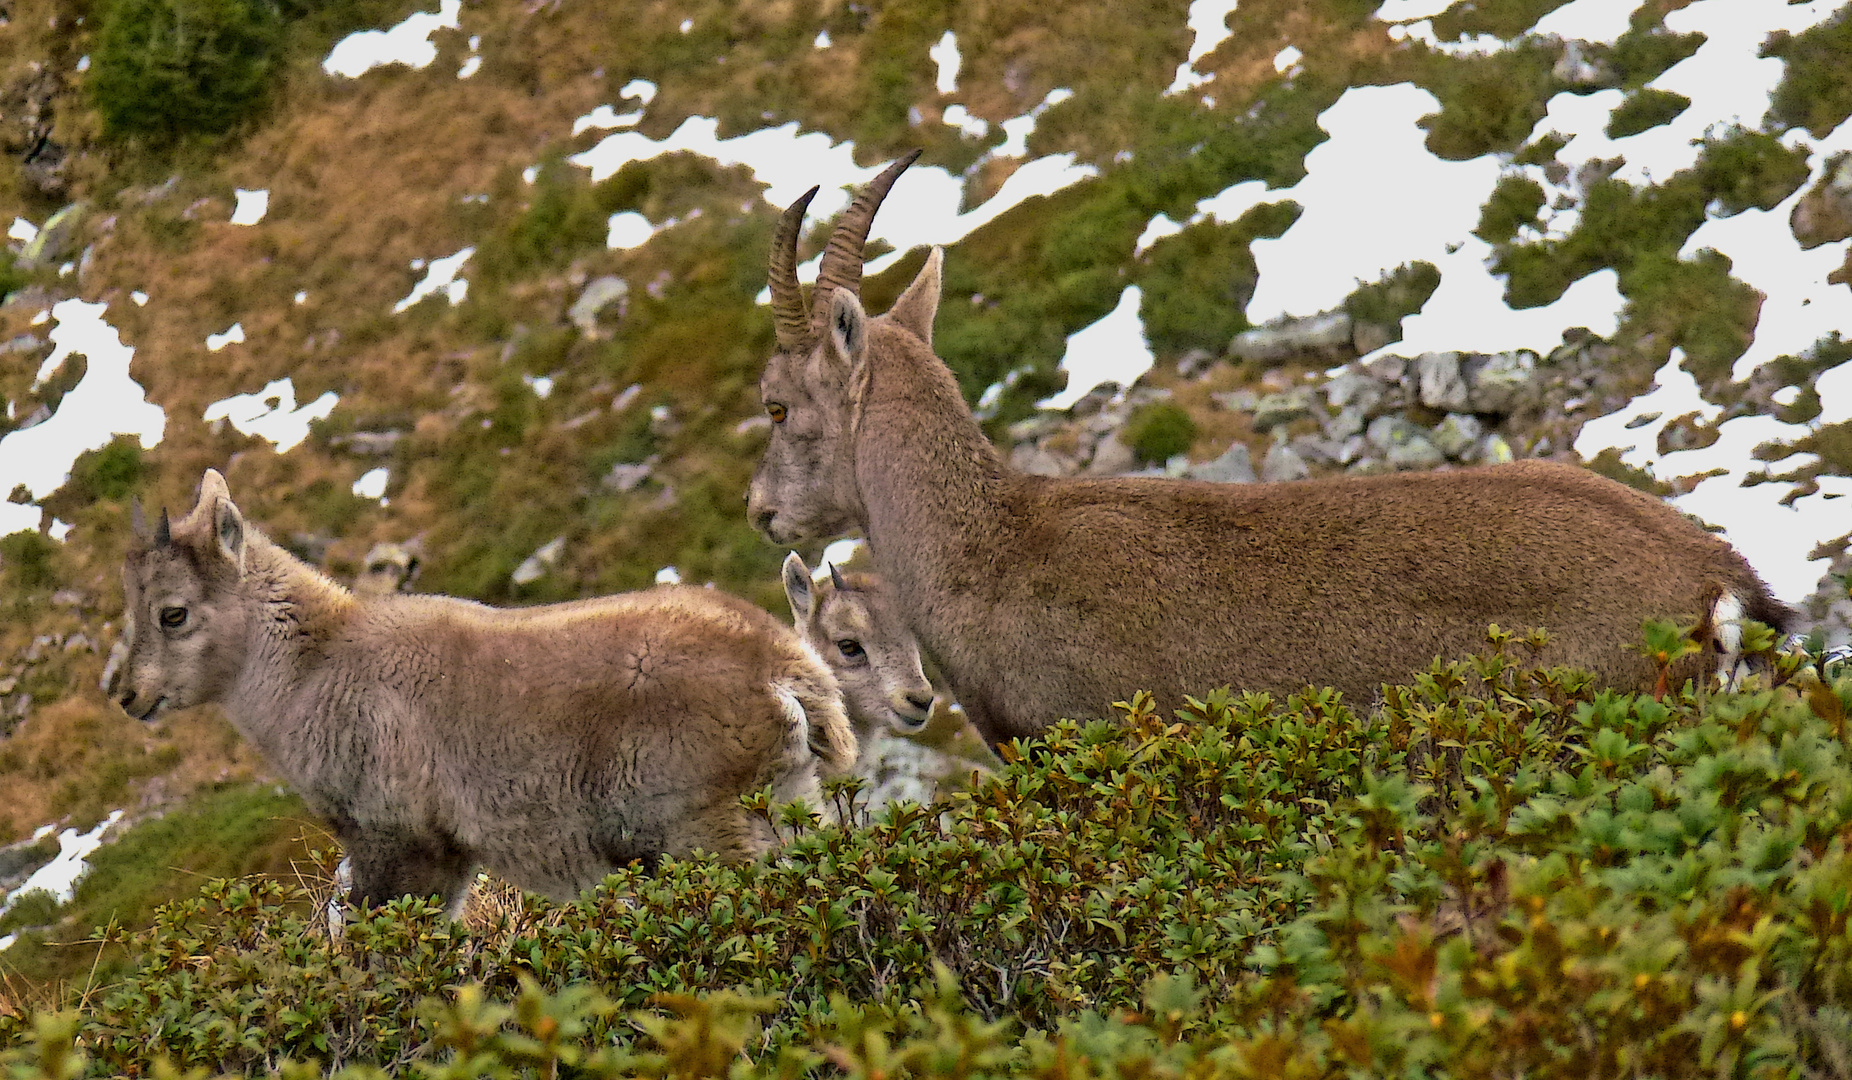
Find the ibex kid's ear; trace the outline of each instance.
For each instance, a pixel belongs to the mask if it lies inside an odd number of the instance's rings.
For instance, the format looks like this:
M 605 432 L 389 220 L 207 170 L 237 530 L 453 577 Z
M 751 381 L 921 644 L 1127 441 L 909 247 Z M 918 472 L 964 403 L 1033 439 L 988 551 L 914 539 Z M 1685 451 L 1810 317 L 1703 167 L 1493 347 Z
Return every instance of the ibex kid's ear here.
M 795 620 L 801 623 L 809 617 L 814 599 L 810 570 L 799 554 L 794 551 L 789 553 L 783 564 L 782 573 L 784 589 Z
M 244 567 L 245 543 L 245 530 L 242 515 L 231 499 L 224 478 L 215 470 L 208 470 L 202 479 L 199 506 L 209 510 L 213 533 L 220 551 L 241 575 Z
M 890 320 L 913 333 L 930 348 L 932 342 L 932 327 L 940 300 L 942 273 L 943 248 L 934 246 L 914 280 L 895 302 L 888 312 Z

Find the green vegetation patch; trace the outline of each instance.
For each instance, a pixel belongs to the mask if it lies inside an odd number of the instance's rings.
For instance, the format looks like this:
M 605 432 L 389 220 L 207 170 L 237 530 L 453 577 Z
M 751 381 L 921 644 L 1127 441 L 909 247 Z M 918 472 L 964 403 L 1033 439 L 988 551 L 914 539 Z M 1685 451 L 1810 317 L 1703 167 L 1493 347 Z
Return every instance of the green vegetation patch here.
M 1644 87 L 1631 94 L 1611 112 L 1604 130 L 1608 137 L 1618 139 L 1637 134 L 1669 122 L 1685 111 L 1691 104 L 1690 99 L 1675 93 Z
M 1798 35 L 1772 34 L 1761 55 L 1779 57 L 1787 62 L 1783 77 L 1771 96 L 1770 114 L 1785 126 L 1804 126 L 1815 138 L 1823 138 L 1852 114 L 1852 28 L 1852 8 L 1843 8 L 1830 19 Z
M 1390 329 L 1393 333 L 1392 341 L 1401 338 L 1401 319 L 1419 312 L 1440 284 L 1440 271 L 1430 263 L 1418 261 L 1403 265 L 1387 273 L 1377 282 L 1362 285 L 1347 297 L 1344 306 L 1354 322 L 1373 324 Z
M 1658 22 L 1642 25 L 1637 17 L 1648 9 L 1642 7 L 1629 31 L 1621 36 L 1606 53 L 1606 62 L 1613 70 L 1621 88 L 1628 90 L 1638 90 L 1677 63 L 1695 53 L 1707 38 L 1701 33 L 1674 34 Z
M 1443 159 L 1463 160 L 1494 152 L 1515 152 L 1545 115 L 1549 98 L 1560 88 L 1551 71 L 1562 46 L 1525 39 L 1518 44 L 1488 56 L 1450 56 L 1422 52 L 1413 79 L 1440 99 L 1441 111 L 1421 120 L 1428 133 L 1426 148 Z
M 1142 408 L 1130 416 L 1120 436 L 1142 462 L 1161 464 L 1176 455 L 1185 453 L 1197 437 L 1197 426 L 1190 414 L 1180 406 L 1169 402 L 1159 402 Z
M 112 0 L 103 6 L 88 86 L 108 133 L 118 138 L 140 137 L 166 143 L 185 135 L 217 136 L 228 132 L 263 104 L 281 40 L 281 15 L 272 0 Z
M 1200 222 L 1154 244 L 1137 279 L 1143 293 L 1140 312 L 1149 344 L 1161 355 L 1175 355 L 1197 348 L 1218 352 L 1226 349 L 1231 338 L 1250 327 L 1244 313 L 1258 277 L 1250 246 L 1255 238 L 1280 236 L 1298 216 L 1297 204 L 1286 202 L 1254 207 L 1234 223 Z
M 1776 688 L 1709 697 L 1688 686 L 1655 697 L 1595 691 L 1586 675 L 1548 667 L 1545 638 L 1496 632 L 1482 656 L 1435 666 L 1360 715 L 1327 690 L 1276 698 L 1215 692 L 1168 718 L 1140 694 L 1117 720 L 1059 724 L 1042 740 L 1006 747 L 1004 771 L 939 808 L 896 805 L 859 828 L 820 827 L 802 810 L 747 800 L 790 839 L 780 860 L 737 867 L 669 860 L 653 876 L 626 870 L 574 905 L 512 904 L 475 935 L 411 898 L 357 919 L 333 946 L 304 889 L 281 881 L 219 882 L 157 913 L 155 927 L 131 939 L 142 965 L 54 1028 L 35 1018 L 0 1018 L 0 1048 L 23 1066 L 81 1033 L 89 1074 L 141 1073 L 155 1054 L 210 1071 L 269 1072 L 286 1059 L 442 1070 L 556 1055 L 597 1075 L 795 1077 L 826 1047 L 845 1070 L 867 1053 L 931 1076 L 1049 1077 L 1047 1047 L 1141 1064 L 1136 1075 L 1594 1075 L 1628 1062 L 1655 1076 L 1716 1076 L 1751 1060 L 1782 1074 L 1809 1075 L 1852 1048 L 1852 929 L 1841 915 L 1852 872 L 1852 752 L 1847 745 L 1852 679 L 1780 660 Z M 1643 648 L 1665 665 L 1698 648 L 1677 625 L 1652 623 Z M 1751 627 L 1752 649 L 1772 647 L 1773 634 Z
M 1547 200 L 1541 184 L 1524 176 L 1509 175 L 1501 177 L 1483 208 L 1480 223 L 1474 234 L 1491 243 L 1508 243 L 1516 238 L 1521 227 L 1539 225 L 1538 215 Z

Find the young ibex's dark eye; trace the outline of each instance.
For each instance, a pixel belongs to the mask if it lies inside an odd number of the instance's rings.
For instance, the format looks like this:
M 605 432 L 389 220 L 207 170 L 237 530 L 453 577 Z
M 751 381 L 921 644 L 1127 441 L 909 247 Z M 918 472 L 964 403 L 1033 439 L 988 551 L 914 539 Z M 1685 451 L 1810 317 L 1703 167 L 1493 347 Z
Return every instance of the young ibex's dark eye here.
M 178 628 L 186 623 L 188 616 L 188 612 L 184 607 L 170 606 L 162 609 L 159 615 L 160 624 L 167 628 Z
M 781 424 L 787 419 L 787 410 L 782 404 L 774 402 L 766 404 L 766 412 L 773 422 Z
M 852 639 L 841 639 L 836 644 L 843 657 L 850 660 L 860 659 L 865 655 L 865 651 L 860 643 Z

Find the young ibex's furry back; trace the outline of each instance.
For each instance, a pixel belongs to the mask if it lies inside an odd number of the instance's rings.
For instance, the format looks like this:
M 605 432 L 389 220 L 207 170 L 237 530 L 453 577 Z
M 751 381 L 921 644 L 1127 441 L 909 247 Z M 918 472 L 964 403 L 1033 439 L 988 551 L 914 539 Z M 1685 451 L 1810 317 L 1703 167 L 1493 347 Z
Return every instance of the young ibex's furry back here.
M 937 250 L 887 314 L 871 319 L 858 302 L 862 246 L 876 206 L 910 158 L 893 165 L 854 200 L 826 250 L 809 304 L 795 276 L 795 245 L 808 195 L 786 212 L 773 244 L 770 281 L 778 346 L 760 382 L 773 433 L 750 488 L 749 515 L 763 534 L 784 545 L 861 530 L 912 629 L 979 730 L 992 741 L 1032 733 L 1059 717 L 1097 715 L 1134 690 L 1151 689 L 1167 702 L 1220 685 L 1287 692 L 1315 682 L 1368 700 L 1381 684 L 1482 646 L 1488 624 L 1551 631 L 1553 661 L 1587 667 L 1612 686 L 1648 687 L 1653 668 L 1632 648 L 1647 617 L 1703 618 L 1722 647 L 1732 612 L 1782 628 L 1790 616 L 1737 553 L 1657 499 L 1572 466 L 1537 462 L 1437 473 L 1242 486 L 1147 478 L 1061 479 L 1022 475 L 1007 469 L 970 415 L 954 377 L 931 350 L 942 259 Z
M 248 528 L 219 474 L 207 471 L 194 512 L 180 522 L 139 527 L 123 572 L 131 642 L 120 702 L 128 713 L 148 721 L 171 709 L 215 702 L 332 826 L 352 858 L 355 899 L 370 904 L 406 894 L 459 897 L 473 867 L 482 863 L 520 887 L 567 898 L 631 861 L 704 849 L 737 860 L 763 851 L 772 839 L 740 804 L 741 795 L 770 783 L 781 799 L 814 798 L 819 767 L 840 772 L 855 759 L 855 743 L 832 676 L 792 632 L 756 606 L 704 589 L 671 587 L 593 600 L 510 610 L 440 596 L 355 597 Z

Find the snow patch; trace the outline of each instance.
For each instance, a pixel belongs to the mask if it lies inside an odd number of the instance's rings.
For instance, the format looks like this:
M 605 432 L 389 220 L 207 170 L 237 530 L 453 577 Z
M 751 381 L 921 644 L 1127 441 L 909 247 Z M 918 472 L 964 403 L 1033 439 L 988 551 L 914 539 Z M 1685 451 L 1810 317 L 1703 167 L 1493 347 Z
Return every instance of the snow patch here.
M 352 493 L 358 497 L 379 500 L 383 499 L 389 480 L 389 469 L 384 466 L 367 471 L 352 484 Z
M 474 246 L 464 248 L 450 256 L 431 260 L 424 278 L 417 283 L 410 294 L 395 304 L 394 313 L 401 313 L 429 296 L 440 293 L 446 296 L 452 307 L 460 303 L 467 297 L 468 281 L 456 277 L 463 265 L 474 253 Z M 413 269 L 419 269 L 421 260 L 412 264 Z
M 241 343 L 245 341 L 245 334 L 240 322 L 234 324 L 222 333 L 208 335 L 205 342 L 207 350 L 211 352 L 216 352 L 220 351 L 230 344 Z
M 286 377 L 268 383 L 256 394 L 241 394 L 212 403 L 205 409 L 202 419 L 208 423 L 226 421 L 241 434 L 258 436 L 272 442 L 277 453 L 285 453 L 308 437 L 310 422 L 327 418 L 338 404 L 339 396 L 330 390 L 308 404 L 298 408 L 292 378 Z
M 936 66 L 936 89 L 940 95 L 949 95 L 955 93 L 962 60 L 954 32 L 947 29 L 938 42 L 928 50 L 929 57 Z
M 1178 68 L 1167 94 L 1183 93 L 1211 82 L 1214 76 L 1201 74 L 1195 70 L 1195 65 L 1216 50 L 1231 34 L 1226 20 L 1237 8 L 1239 0 L 1193 0 L 1188 10 L 1187 23 L 1193 35 L 1192 43 L 1187 59 Z
M 267 189 L 248 190 L 242 189 L 233 189 L 237 202 L 230 219 L 230 225 L 253 226 L 263 220 L 267 213 L 269 201 L 269 193 Z
M 460 29 L 461 0 L 441 0 L 438 13 L 418 12 L 386 31 L 372 30 L 360 31 L 349 35 L 336 44 L 321 66 L 328 75 L 356 78 L 377 67 L 399 63 L 417 70 L 426 67 L 436 59 L 438 48 L 428 40 L 437 29 Z
M 58 836 L 60 851 L 54 859 L 37 870 L 0 902 L 0 913 L 4 913 L 29 892 L 42 891 L 49 893 L 59 905 L 68 904 L 73 898 L 75 885 L 88 868 L 86 861 L 103 843 L 103 835 L 124 817 L 124 811 L 116 810 L 93 829 L 81 834 L 74 828 L 64 829 Z
M 103 320 L 106 304 L 67 299 L 54 305 L 46 317 L 57 321 L 48 335 L 55 348 L 41 365 L 32 385 L 39 386 L 74 354 L 84 356 L 87 366 L 83 378 L 63 398 L 53 415 L 41 423 L 0 437 L 0 492 L 9 492 L 22 483 L 34 500 L 43 498 L 64 484 L 78 455 L 104 447 L 115 434 L 135 435 L 144 450 L 159 444 L 166 426 L 163 409 L 147 401 L 144 389 L 129 376 L 129 365 L 135 349 L 122 343 L 119 332 Z M 43 517 L 39 506 L 0 502 L 0 534 L 39 527 Z
M 1128 387 L 1153 366 L 1155 358 L 1145 339 L 1144 327 L 1139 314 L 1142 293 L 1138 286 L 1128 286 L 1123 290 L 1117 306 L 1107 316 L 1068 337 L 1066 351 L 1058 368 L 1069 375 L 1067 387 L 1056 395 L 1037 403 L 1040 408 L 1066 410 L 1094 387 L 1106 382 L 1115 382 Z

